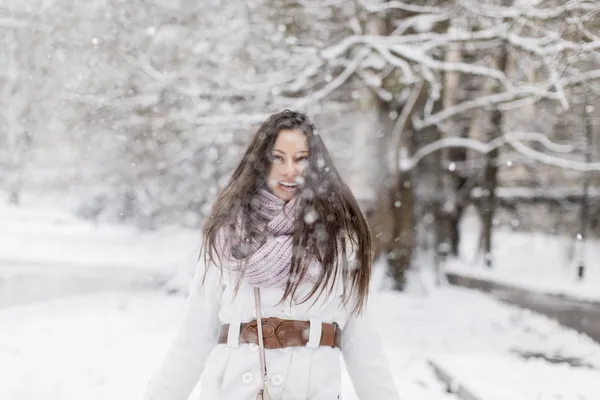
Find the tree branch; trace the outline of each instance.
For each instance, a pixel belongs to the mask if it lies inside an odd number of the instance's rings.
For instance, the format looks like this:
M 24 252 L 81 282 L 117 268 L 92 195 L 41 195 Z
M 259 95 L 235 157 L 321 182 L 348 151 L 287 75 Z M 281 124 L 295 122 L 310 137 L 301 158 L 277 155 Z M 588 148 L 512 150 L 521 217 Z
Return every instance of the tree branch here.
M 397 9 L 409 12 L 418 13 L 442 13 L 448 11 L 448 8 L 432 7 L 426 6 L 422 6 L 414 5 L 399 1 L 388 1 L 381 3 L 377 4 L 367 0 L 357 0 L 358 4 L 360 4 L 363 8 L 372 13 L 377 13 L 393 9 Z
M 513 6 L 509 7 L 495 6 L 486 3 L 484 9 L 479 1 L 463 0 L 457 0 L 459 4 L 470 12 L 474 14 L 491 18 L 513 19 L 524 18 L 543 20 L 547 20 L 561 17 L 566 13 L 570 11 L 593 11 L 599 8 L 598 3 L 578 0 L 569 1 L 560 6 L 548 8 L 522 7 L 517 7 Z
M 511 146 L 517 152 L 533 160 L 547 165 L 551 165 L 566 169 L 574 170 L 582 172 L 593 171 L 600 171 L 600 162 L 589 163 L 566 159 L 543 153 L 530 148 L 521 142 L 521 140 L 536 141 L 540 142 L 544 147 L 551 151 L 564 153 L 568 153 L 574 151 L 575 147 L 571 145 L 564 145 L 552 142 L 545 134 L 536 132 L 515 132 L 510 134 L 506 134 L 487 143 L 475 139 L 469 138 L 456 137 L 444 138 L 424 146 L 421 148 L 410 158 L 398 163 L 397 167 L 400 171 L 414 168 L 424 157 L 445 148 L 466 148 L 483 154 L 487 154 L 500 147 L 507 145 Z
M 322 88 L 312 94 L 294 102 L 292 108 L 300 109 L 311 103 L 316 102 L 324 98 L 339 87 L 348 80 L 357 69 L 365 58 L 366 58 L 371 50 L 363 48 L 346 67 L 343 72 L 338 75 L 330 82 Z
M 416 130 L 421 130 L 427 127 L 439 124 L 450 118 L 468 111 L 491 106 L 516 100 L 534 96 L 543 97 L 551 97 L 551 93 L 545 91 L 536 87 L 526 87 L 524 88 L 518 88 L 512 91 L 484 96 L 471 100 L 464 101 L 454 106 L 446 108 L 423 119 L 413 119 L 413 125 Z

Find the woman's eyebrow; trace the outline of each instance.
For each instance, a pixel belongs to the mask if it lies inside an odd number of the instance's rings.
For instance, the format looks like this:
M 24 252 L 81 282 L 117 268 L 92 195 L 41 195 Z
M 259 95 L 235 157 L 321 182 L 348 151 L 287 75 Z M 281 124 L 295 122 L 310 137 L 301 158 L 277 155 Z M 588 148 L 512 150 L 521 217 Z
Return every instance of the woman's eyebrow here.
M 307 154 L 310 152 L 307 150 L 300 150 L 295 153 L 296 155 L 301 154 Z M 273 152 L 277 152 L 282 154 L 284 155 L 287 154 L 283 151 L 278 149 L 273 149 Z

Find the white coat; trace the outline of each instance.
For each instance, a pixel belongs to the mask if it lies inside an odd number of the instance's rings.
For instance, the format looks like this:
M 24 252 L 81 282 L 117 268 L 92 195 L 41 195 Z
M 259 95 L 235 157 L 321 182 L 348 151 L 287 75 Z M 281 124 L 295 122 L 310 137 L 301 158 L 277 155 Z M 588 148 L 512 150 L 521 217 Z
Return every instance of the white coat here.
M 204 267 L 199 264 L 191 286 L 185 317 L 177 337 L 150 383 L 144 396 L 144 400 L 187 400 L 201 376 L 200 400 L 254 400 L 261 385 L 258 345 L 240 344 L 237 339 L 240 323 L 255 320 L 255 303 L 252 287 L 243 284 L 234 297 L 235 278 L 212 267 L 201 287 Z M 359 400 L 398 400 L 399 396 L 378 336 L 366 312 L 357 317 L 349 312 L 350 303 L 344 308 L 339 289 L 311 307 L 313 298 L 301 305 L 292 300 L 278 305 L 283 293 L 282 289 L 261 289 L 262 316 L 311 321 L 311 335 L 320 335 L 312 327 L 320 326 L 321 322 L 338 323 L 342 330 L 341 349 L 321 346 L 315 348 L 301 347 L 265 350 L 269 392 L 273 400 L 334 400 L 340 398 L 341 374 L 340 354 L 342 355 Z M 230 324 L 230 334 L 227 344 L 215 345 L 221 324 Z M 311 283 L 304 283 L 298 290 L 297 298 L 301 299 L 310 288 Z

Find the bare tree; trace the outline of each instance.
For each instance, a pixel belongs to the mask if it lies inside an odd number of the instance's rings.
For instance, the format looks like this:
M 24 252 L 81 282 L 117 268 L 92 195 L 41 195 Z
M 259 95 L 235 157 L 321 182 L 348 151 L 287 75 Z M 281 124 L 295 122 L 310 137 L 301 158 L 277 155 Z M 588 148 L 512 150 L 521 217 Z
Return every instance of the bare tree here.
M 569 88 L 583 81 L 600 80 L 599 42 L 587 27 L 600 6 L 592 2 L 580 1 L 558 6 L 551 1 L 539 2 L 534 5 L 522 3 L 509 5 L 492 1 L 445 1 L 422 3 L 357 1 L 362 9 L 379 16 L 385 16 L 395 28 L 384 34 L 376 35 L 358 32 L 322 48 L 321 54 L 333 76 L 343 81 L 358 76 L 386 104 L 406 104 L 407 89 L 423 83 L 428 96 L 421 109 L 413 112 L 404 133 L 422 134 L 430 127 L 440 128 L 446 138 L 460 137 L 465 131 L 460 122 L 475 121 L 476 114 L 488 115 L 490 136 L 477 138 L 485 142 L 503 138 L 503 115 L 524 106 L 542 101 L 554 102 L 567 110 L 571 104 Z M 497 183 L 497 165 L 499 146 L 484 154 L 489 161 L 483 173 L 482 191 L 485 195 L 481 203 L 485 229 L 482 244 L 487 255 L 491 250 L 491 230 L 496 202 L 494 194 Z M 447 74 L 454 74 L 455 79 L 471 83 L 471 94 L 458 96 L 444 107 L 438 107 Z M 510 146 L 525 156 L 548 161 L 548 157 L 513 138 Z M 567 32 L 574 29 L 588 32 L 584 41 L 573 39 Z M 459 54 L 468 54 L 468 57 L 444 58 L 450 48 Z M 510 56 L 516 60 L 515 70 L 507 71 L 507 61 Z M 338 81 L 336 85 L 323 84 L 332 93 L 342 86 Z M 492 48 L 501 49 L 496 57 L 489 57 Z M 391 77 L 398 83 L 392 85 L 382 84 Z M 327 74 L 314 75 L 311 86 L 315 81 Z M 571 160 L 566 159 L 558 164 L 571 165 Z M 319 59 L 314 62 L 323 68 L 323 61 Z M 314 101 L 314 96 L 306 95 L 307 101 Z M 366 58 L 360 48 L 369 50 Z M 359 59 L 351 57 L 356 54 L 364 55 Z M 410 207 L 410 201 L 400 206 Z M 399 203 L 393 200 L 388 207 Z M 493 88 L 487 94 L 485 87 Z M 336 69 L 341 64 L 345 69 Z

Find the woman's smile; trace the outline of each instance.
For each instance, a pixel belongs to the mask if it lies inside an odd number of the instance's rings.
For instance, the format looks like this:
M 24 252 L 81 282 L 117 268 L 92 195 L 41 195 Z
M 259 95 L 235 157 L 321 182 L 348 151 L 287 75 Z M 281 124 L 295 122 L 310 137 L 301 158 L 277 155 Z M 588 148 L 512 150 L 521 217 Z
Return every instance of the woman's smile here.
M 298 185 L 298 182 L 280 181 L 279 180 L 279 185 L 281 185 L 283 189 L 290 192 L 294 192 L 296 189 Z

